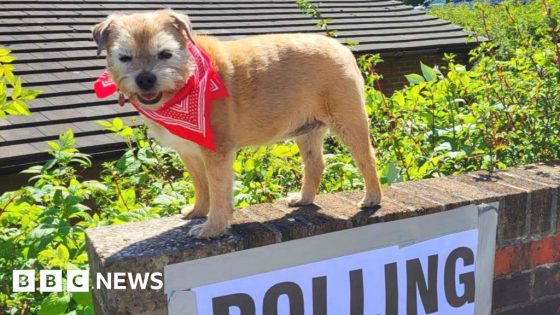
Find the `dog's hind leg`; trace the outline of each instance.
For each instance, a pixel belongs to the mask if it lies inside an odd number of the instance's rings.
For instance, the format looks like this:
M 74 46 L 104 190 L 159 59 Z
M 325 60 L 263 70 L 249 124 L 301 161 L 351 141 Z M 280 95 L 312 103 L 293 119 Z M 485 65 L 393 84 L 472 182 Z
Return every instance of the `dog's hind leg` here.
M 300 194 L 291 195 L 288 199 L 288 206 L 300 206 L 312 204 L 316 195 L 321 179 L 322 173 L 324 169 L 323 148 L 323 143 L 327 128 L 323 126 L 306 134 L 294 138 L 295 141 L 299 148 L 303 163 L 303 171 L 304 175 L 302 188 Z
M 208 214 L 209 208 L 209 190 L 207 177 L 204 163 L 201 157 L 182 154 L 180 156 L 193 182 L 195 195 L 195 202 L 194 206 L 188 206 L 182 209 L 181 213 L 185 219 L 204 217 Z
M 376 206 L 380 203 L 382 196 L 382 191 L 377 172 L 375 154 L 370 141 L 368 122 L 363 100 L 360 91 L 352 94 L 347 93 L 337 101 L 335 107 L 331 107 L 329 126 L 334 133 L 338 136 L 347 147 L 364 179 L 366 194 L 360 205 L 364 208 Z
M 228 226 L 233 214 L 233 163 L 235 156 L 235 151 L 223 153 L 216 153 L 208 152 L 202 153 L 205 155 L 204 160 L 208 182 L 210 198 L 208 217 L 205 223 L 195 226 L 189 231 L 189 235 L 198 238 L 207 238 L 222 235 Z

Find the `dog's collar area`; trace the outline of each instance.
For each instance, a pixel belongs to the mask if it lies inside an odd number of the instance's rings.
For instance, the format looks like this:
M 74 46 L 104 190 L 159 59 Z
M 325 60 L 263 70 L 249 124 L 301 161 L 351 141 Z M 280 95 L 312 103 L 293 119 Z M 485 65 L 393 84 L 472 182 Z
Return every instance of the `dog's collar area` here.
M 196 143 L 212 151 L 216 151 L 212 127 L 210 120 L 211 105 L 214 100 L 224 99 L 230 95 L 227 88 L 214 68 L 210 58 L 203 49 L 189 42 L 187 48 L 195 61 L 195 68 L 193 74 L 187 80 L 184 86 L 179 90 L 159 108 L 152 110 L 135 103 L 134 100 L 128 100 L 142 115 L 167 129 L 170 133 L 182 138 Z M 117 92 L 119 96 L 119 105 L 124 105 L 127 100 L 124 94 L 116 88 L 116 84 L 112 81 L 109 72 L 105 71 L 94 83 L 95 94 L 100 98 L 107 97 Z

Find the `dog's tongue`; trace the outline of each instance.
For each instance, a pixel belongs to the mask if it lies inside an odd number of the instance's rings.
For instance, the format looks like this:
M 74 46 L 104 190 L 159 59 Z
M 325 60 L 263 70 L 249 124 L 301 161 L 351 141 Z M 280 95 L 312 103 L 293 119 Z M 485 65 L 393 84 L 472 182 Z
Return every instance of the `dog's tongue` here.
M 158 93 L 142 93 L 141 95 L 142 99 L 149 100 L 155 99 L 158 95 Z

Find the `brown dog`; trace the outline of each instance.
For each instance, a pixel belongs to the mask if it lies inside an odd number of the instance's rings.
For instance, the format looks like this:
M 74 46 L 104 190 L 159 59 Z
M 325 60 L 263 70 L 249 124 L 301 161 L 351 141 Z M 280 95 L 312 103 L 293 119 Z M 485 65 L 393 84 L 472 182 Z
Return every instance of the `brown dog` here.
M 100 51 L 106 49 L 109 72 L 120 90 L 134 102 L 147 108 L 156 109 L 174 95 L 192 73 L 192 59 L 185 48 L 189 39 L 205 50 L 211 58 L 214 66 L 232 96 L 212 103 L 211 124 L 214 131 L 217 152 L 213 152 L 169 133 L 166 129 L 150 120 L 146 121 L 157 139 L 176 150 L 190 173 L 195 187 L 195 207 L 182 210 L 186 218 L 209 216 L 205 223 L 192 228 L 190 235 L 201 238 L 221 235 L 228 226 L 233 211 L 232 196 L 233 173 L 232 166 L 236 151 L 245 146 L 258 146 L 293 138 L 300 149 L 304 165 L 304 178 L 301 194 L 289 201 L 290 206 L 308 205 L 314 201 L 324 167 L 322 148 L 325 133 L 329 127 L 347 146 L 365 180 L 366 194 L 360 207 L 372 207 L 380 202 L 382 194 L 377 174 L 374 152 L 370 144 L 368 125 L 362 95 L 364 82 L 351 51 L 333 39 L 319 35 L 295 34 L 256 36 L 234 41 L 220 41 L 210 36 L 193 36 L 188 17 L 169 10 L 148 13 L 110 16 L 93 28 L 93 35 Z M 148 85 L 138 77 L 147 73 L 153 78 Z

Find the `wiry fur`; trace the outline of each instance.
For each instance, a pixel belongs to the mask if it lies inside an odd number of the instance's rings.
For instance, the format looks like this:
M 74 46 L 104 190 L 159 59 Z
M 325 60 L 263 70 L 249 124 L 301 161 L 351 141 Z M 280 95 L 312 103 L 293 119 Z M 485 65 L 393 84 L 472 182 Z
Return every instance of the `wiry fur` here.
M 162 127 L 147 120 L 154 135 L 163 143 L 176 149 L 191 175 L 195 188 L 195 205 L 183 211 L 187 218 L 209 216 L 205 223 L 194 227 L 189 233 L 196 237 L 209 237 L 221 235 L 227 227 L 233 211 L 232 199 L 233 163 L 236 151 L 242 147 L 263 145 L 293 137 L 300 149 L 304 164 L 304 180 L 301 194 L 288 201 L 293 207 L 313 203 L 324 167 L 322 145 L 327 128 L 331 129 L 347 146 L 365 180 L 366 194 L 360 206 L 371 207 L 380 203 L 382 194 L 376 170 L 374 152 L 370 143 L 368 124 L 362 96 L 364 82 L 351 51 L 333 39 L 324 36 L 303 34 L 255 36 L 235 41 L 220 41 L 210 36 L 192 36 L 193 40 L 209 54 L 215 67 L 231 94 L 229 98 L 213 102 L 211 120 L 218 152 L 212 152 L 171 134 Z M 165 92 L 162 101 L 150 108 L 157 107 L 164 103 L 192 72 L 190 56 L 186 54 L 185 46 L 190 28 L 176 24 L 177 14 L 169 10 L 152 13 L 109 17 L 110 22 L 105 34 L 105 44 L 108 51 L 108 68 L 121 90 L 132 98 L 138 91 L 133 79 L 141 71 L 152 71 L 157 77 L 157 90 Z M 174 57 L 163 62 L 157 58 L 157 52 L 163 47 L 172 51 Z M 123 65 L 118 59 L 120 52 L 133 55 L 133 65 Z M 105 21 L 94 28 L 94 35 L 104 25 Z M 188 17 L 182 16 L 184 22 Z

